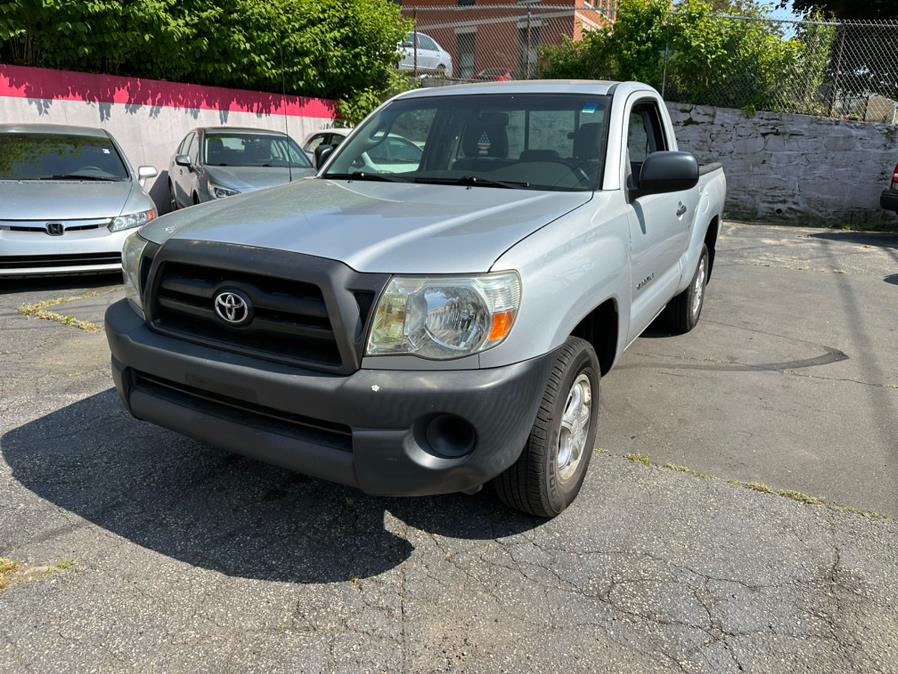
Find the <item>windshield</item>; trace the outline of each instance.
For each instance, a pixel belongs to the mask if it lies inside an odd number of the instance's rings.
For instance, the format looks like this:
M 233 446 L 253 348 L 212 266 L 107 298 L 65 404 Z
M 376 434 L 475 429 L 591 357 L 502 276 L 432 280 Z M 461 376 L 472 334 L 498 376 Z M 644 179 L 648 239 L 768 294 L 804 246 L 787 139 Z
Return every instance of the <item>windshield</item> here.
M 334 179 L 381 180 L 543 190 L 594 190 L 601 179 L 605 152 L 608 96 L 564 94 L 520 94 L 514 95 L 482 94 L 401 98 L 370 117 L 354 135 L 342 145 L 323 177 Z
M 78 135 L 59 134 L 17 133 L 0 134 L 0 180 L 81 180 L 114 181 L 128 180 L 130 176 L 115 147 L 108 138 Z
M 210 166 L 277 167 L 311 168 L 311 164 L 306 156 L 292 139 L 280 136 L 246 133 L 206 134 L 204 138 L 203 163 Z

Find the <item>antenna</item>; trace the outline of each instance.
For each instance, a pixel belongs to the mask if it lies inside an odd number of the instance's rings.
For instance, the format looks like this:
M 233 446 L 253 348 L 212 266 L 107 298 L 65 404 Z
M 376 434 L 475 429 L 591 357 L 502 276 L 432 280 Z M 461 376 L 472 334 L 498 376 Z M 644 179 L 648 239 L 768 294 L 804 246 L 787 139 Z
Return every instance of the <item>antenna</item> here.
M 292 183 L 292 164 L 291 147 L 289 142 L 287 105 L 286 96 L 285 71 L 285 66 L 283 50 L 283 39 L 279 43 L 281 67 L 282 101 L 282 107 L 283 111 L 286 153 L 288 168 L 288 181 Z

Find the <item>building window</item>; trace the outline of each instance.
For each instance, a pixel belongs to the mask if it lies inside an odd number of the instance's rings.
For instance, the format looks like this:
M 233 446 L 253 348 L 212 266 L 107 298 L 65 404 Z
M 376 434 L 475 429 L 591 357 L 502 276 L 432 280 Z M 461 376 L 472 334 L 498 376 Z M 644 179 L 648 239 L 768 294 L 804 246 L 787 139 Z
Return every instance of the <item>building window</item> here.
M 458 0 L 458 6 L 471 6 L 475 5 L 475 0 Z
M 458 77 L 465 80 L 472 79 L 475 73 L 476 49 L 476 32 L 469 32 L 467 33 L 457 33 L 457 40 L 458 72 Z

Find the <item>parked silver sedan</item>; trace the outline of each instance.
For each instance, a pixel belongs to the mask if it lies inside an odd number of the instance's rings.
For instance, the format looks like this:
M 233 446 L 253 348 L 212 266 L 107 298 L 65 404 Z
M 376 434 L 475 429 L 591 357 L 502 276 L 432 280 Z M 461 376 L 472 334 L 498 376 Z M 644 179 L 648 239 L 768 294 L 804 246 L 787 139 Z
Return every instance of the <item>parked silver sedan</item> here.
M 295 141 L 284 133 L 258 129 L 227 127 L 196 128 L 182 140 L 170 162 L 169 175 L 170 205 L 172 210 L 187 206 L 282 184 L 315 173 L 311 163 Z
M 133 229 L 155 219 L 157 214 L 153 202 L 142 187 L 143 180 L 157 175 L 155 167 L 141 166 L 135 171 L 112 136 L 103 129 L 56 125 L 0 125 L 0 276 L 14 276 L 113 271 L 120 268 L 123 242 Z

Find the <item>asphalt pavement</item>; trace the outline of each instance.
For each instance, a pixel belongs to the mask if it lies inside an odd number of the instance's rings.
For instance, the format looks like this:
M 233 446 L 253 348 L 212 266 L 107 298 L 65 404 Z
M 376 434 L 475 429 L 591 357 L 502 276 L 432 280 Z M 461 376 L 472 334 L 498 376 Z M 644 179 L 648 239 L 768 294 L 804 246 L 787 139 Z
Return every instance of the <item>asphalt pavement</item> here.
M 549 523 L 508 511 L 490 493 L 419 499 L 381 499 L 231 455 L 127 417 L 111 387 L 105 339 L 97 330 L 104 306 L 121 295 L 114 278 L 0 282 L 0 556 L 18 566 L 0 566 L 0 671 L 518 672 L 522 671 L 701 672 L 898 672 L 898 353 L 898 236 L 727 224 L 724 230 L 701 325 L 682 338 L 650 330 L 602 383 L 599 446 L 579 500 Z M 18 308 L 43 302 L 57 321 L 24 316 Z

